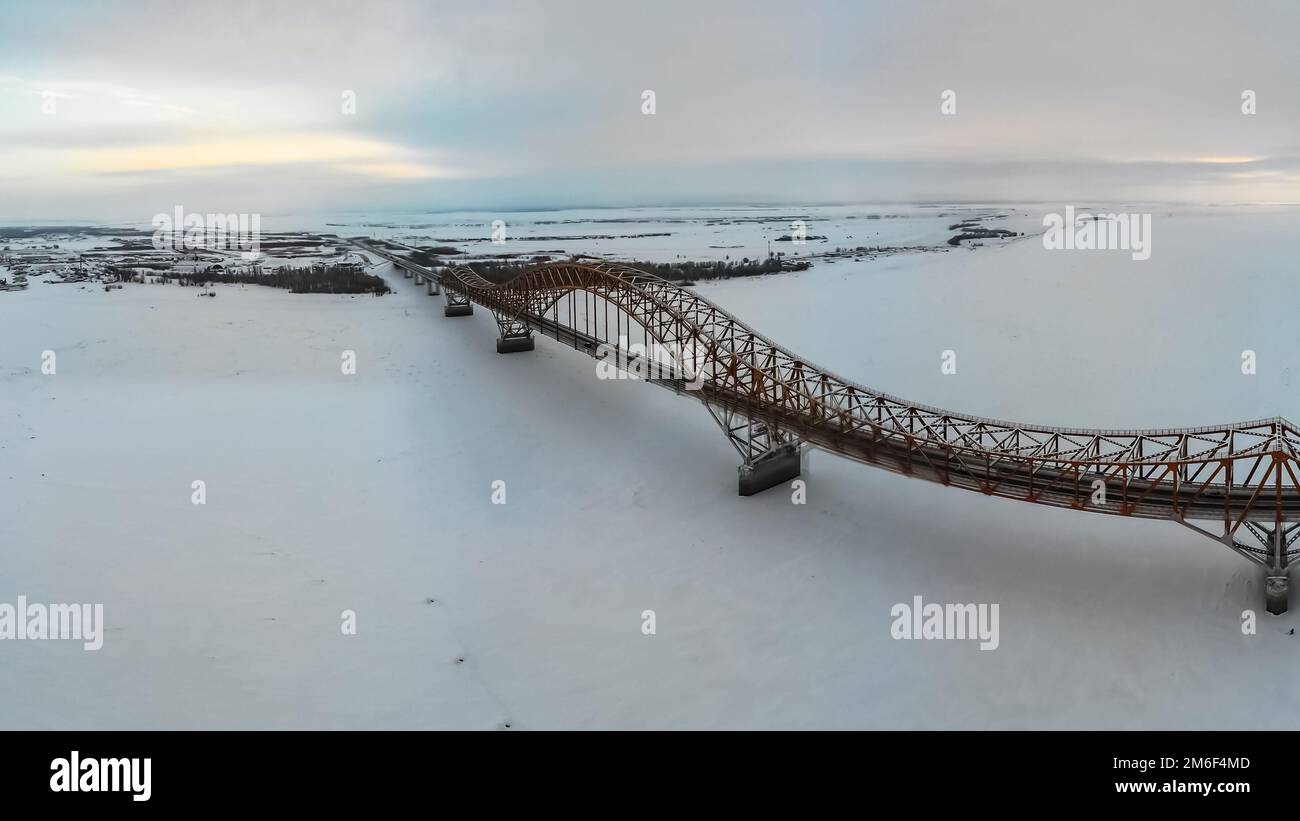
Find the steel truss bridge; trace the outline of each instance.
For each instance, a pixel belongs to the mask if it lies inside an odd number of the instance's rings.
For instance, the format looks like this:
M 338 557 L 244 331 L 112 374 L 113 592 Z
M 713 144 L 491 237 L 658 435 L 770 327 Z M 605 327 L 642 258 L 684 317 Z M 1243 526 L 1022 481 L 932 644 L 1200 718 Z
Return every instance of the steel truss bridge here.
M 595 260 L 546 263 L 525 269 L 504 284 L 491 283 L 466 266 L 429 269 L 372 244 L 361 247 L 393 263 L 434 293 L 445 293 L 447 316 L 470 315 L 475 304 L 492 311 L 499 327 L 498 352 L 531 351 L 537 334 L 626 368 L 642 367 L 647 380 L 703 402 L 740 456 L 740 494 L 749 495 L 799 476 L 802 448 L 814 447 L 896 473 L 1023 502 L 1128 517 L 1172 520 L 1217 541 L 1263 569 L 1266 608 L 1273 614 L 1287 611 L 1289 566 L 1300 550 L 1300 429 L 1280 418 L 1200 428 L 1133 430 L 1090 430 L 1028 425 L 962 414 L 910 402 L 849 381 L 790 352 L 691 290 L 628 266 Z M 663 352 L 673 360 L 664 368 Z

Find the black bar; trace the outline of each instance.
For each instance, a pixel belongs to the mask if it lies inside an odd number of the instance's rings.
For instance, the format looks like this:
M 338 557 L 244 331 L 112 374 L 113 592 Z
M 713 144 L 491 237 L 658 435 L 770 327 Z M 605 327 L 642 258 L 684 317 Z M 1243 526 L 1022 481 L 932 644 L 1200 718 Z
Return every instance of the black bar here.
M 700 733 L 666 733 L 188 732 L 14 732 L 3 734 L 0 786 L 6 808 L 18 799 L 54 809 L 236 808 L 253 806 L 336 811 L 342 806 L 402 801 L 414 808 L 450 812 L 462 800 L 494 802 L 499 798 L 538 795 L 534 811 L 569 803 L 584 794 L 617 784 L 633 784 L 662 796 L 702 789 L 762 800 L 780 796 L 815 803 L 843 800 L 860 807 L 912 806 L 927 811 L 940 804 L 1052 811 L 1100 803 L 1117 807 L 1197 806 L 1220 811 L 1269 802 L 1280 808 L 1294 793 L 1292 748 L 1300 739 L 1289 733 L 1024 732 Z M 84 770 L 103 772 L 102 759 L 136 758 L 149 760 L 149 800 L 136 802 L 129 788 L 114 792 L 52 791 L 50 781 L 69 769 L 73 750 Z M 1210 794 L 1186 787 L 1210 783 Z

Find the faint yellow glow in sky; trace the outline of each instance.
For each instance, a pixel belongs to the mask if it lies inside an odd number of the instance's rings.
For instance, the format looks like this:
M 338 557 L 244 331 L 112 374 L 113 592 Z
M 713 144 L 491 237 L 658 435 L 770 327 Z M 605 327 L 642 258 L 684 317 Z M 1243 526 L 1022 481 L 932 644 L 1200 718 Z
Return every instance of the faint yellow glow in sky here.
M 1209 164 L 1242 164 L 1256 162 L 1264 158 L 1253 156 L 1206 156 L 1197 158 L 1194 162 Z
M 451 175 L 433 167 L 416 163 L 397 161 L 376 161 L 372 162 L 358 162 L 348 163 L 343 167 L 364 175 L 396 180 L 407 179 L 429 179 L 449 176 Z
M 352 137 L 295 133 L 224 138 L 181 143 L 90 149 L 70 153 L 70 171 L 81 174 L 121 174 L 192 170 L 244 166 L 261 166 L 306 163 L 332 163 L 355 172 L 392 179 L 417 179 L 445 176 L 439 168 L 410 159 L 409 152 L 378 141 Z

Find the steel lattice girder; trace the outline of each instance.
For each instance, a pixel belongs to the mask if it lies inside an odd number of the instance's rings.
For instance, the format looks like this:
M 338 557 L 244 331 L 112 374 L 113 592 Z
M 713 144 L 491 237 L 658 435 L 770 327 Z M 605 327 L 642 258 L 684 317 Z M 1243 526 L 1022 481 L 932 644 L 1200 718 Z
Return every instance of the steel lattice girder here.
M 1296 552 L 1300 506 L 1300 430 L 1281 418 L 1202 428 L 1134 430 L 1092 430 L 1027 425 L 956 413 L 910 402 L 848 381 L 782 348 L 696 293 L 631 267 L 605 262 L 557 262 L 526 269 L 504 285 L 488 282 L 467 266 L 448 268 L 441 277 L 443 286 L 506 317 L 560 336 L 560 321 L 547 316 L 563 297 L 582 290 L 609 302 L 668 350 L 701 352 L 691 364 L 705 379 L 701 390 L 693 394 L 722 414 L 742 416 L 780 434 L 782 442 L 795 438 L 838 454 L 904 474 L 1011 499 L 1108 514 L 1179 521 L 1227 545 L 1248 558 L 1274 568 L 1285 567 Z M 1218 534 L 1192 522 L 1219 522 Z

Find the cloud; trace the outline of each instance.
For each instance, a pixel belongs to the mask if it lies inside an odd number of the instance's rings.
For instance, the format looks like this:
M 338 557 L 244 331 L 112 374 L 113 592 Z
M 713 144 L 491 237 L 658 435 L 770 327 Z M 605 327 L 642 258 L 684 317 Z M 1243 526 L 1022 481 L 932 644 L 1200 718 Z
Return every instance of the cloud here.
M 1300 54 L 1290 41 L 1300 21 L 1300 6 L 1254 3 L 1247 12 L 1228 2 L 1041 2 L 1032 7 L 1002 2 L 918 3 L 748 2 L 625 4 L 486 2 L 454 6 L 386 0 L 361 5 L 341 0 L 184 4 L 140 1 L 83 7 L 76 16 L 43 7 L 24 7 L 20 25 L 0 30 L 0 181 L 22 202 L 46 202 L 55 189 L 71 209 L 90 203 L 108 178 L 177 187 L 187 174 L 195 197 L 215 192 L 212 173 L 248 167 L 294 179 L 305 199 L 330 207 L 476 203 L 699 202 L 743 198 L 801 201 L 1065 197 L 1077 191 L 1120 198 L 1300 199 L 1292 186 L 1300 112 L 1293 104 Z M 1259 110 L 1251 117 L 1239 110 L 1242 90 L 1255 91 Z M 939 111 L 943 91 L 956 92 L 956 116 Z M 656 91 L 657 113 L 641 114 L 641 93 Z M 40 91 L 57 95 L 57 115 L 42 113 Z M 340 110 L 343 92 L 355 94 L 355 115 Z M 265 187 L 251 184 L 248 198 L 266 197 Z M 358 179 L 385 183 L 357 190 Z

